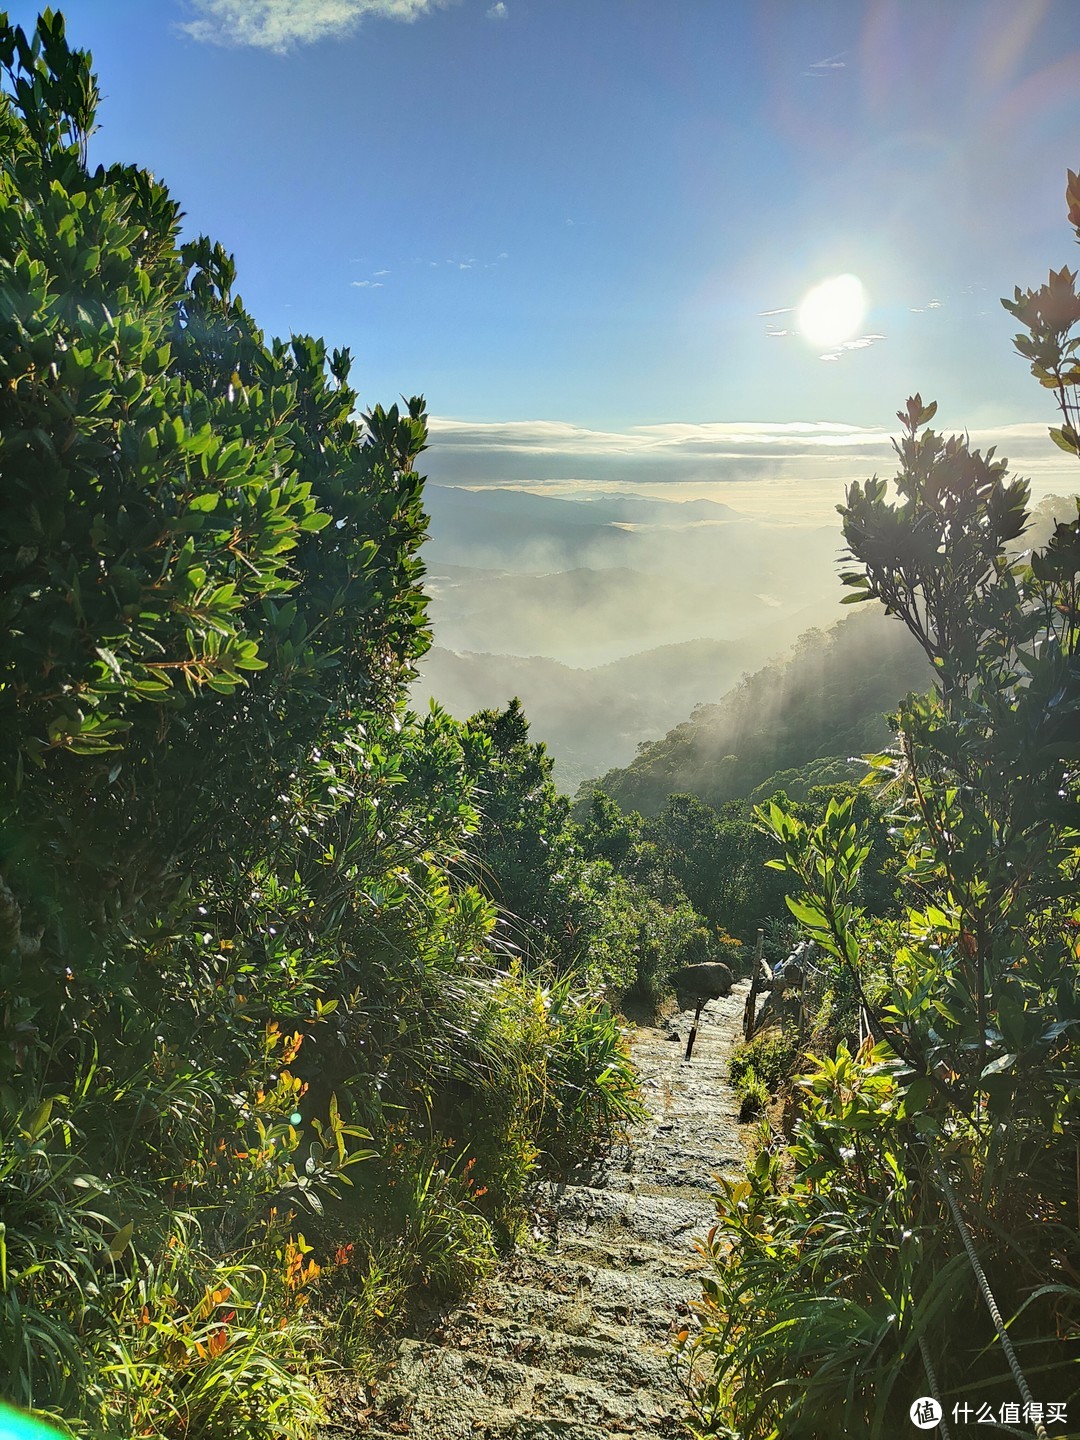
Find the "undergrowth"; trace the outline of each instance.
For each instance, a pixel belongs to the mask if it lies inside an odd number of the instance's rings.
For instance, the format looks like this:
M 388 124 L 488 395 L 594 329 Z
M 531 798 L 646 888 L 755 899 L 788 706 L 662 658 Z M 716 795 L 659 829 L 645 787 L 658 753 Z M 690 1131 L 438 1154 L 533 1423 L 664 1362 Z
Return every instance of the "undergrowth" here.
M 234 292 L 234 257 L 205 237 L 180 241 L 180 206 L 147 170 L 87 163 L 99 97 L 88 54 L 69 47 L 62 17 L 46 10 L 29 36 L 0 12 L 0 1236 L 0 1394 L 87 1440 L 265 1440 L 310 1435 L 335 1368 L 368 1370 L 412 1309 L 462 1294 L 522 1231 L 529 1179 L 602 1151 L 637 1110 L 634 1074 L 603 989 L 633 978 L 635 947 L 617 920 L 633 903 L 632 888 L 578 853 L 542 747 L 530 745 L 520 708 L 462 725 L 437 708 L 413 716 L 405 696 L 431 638 L 422 587 L 424 398 L 361 411 L 348 354 L 308 335 L 269 341 Z

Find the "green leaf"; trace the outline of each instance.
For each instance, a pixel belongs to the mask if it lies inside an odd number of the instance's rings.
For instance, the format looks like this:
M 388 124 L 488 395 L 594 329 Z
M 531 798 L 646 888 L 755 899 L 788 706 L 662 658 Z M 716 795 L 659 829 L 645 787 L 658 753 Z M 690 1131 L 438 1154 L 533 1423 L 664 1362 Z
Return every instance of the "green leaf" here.
M 129 1221 L 122 1228 L 118 1230 L 109 1242 L 107 1248 L 110 1258 L 116 1262 L 120 1259 L 131 1242 L 133 1233 L 133 1222 Z
M 812 929 L 821 930 L 828 930 L 828 922 L 825 914 L 818 906 L 803 900 L 790 896 L 785 896 L 787 906 L 795 918 Z
M 1017 1053 L 1007 1053 L 989 1064 L 981 1072 L 981 1078 L 1005 1073 L 1012 1069 L 1018 1057 Z
M 904 1093 L 903 1104 L 903 1111 L 906 1116 L 910 1117 L 923 1110 L 933 1093 L 933 1084 L 930 1079 L 924 1076 L 917 1076 L 910 1083 Z
M 47 1127 L 52 1113 L 54 1100 L 50 1097 L 43 1100 L 25 1123 L 25 1132 L 32 1141 L 37 1140 Z
M 1066 426 L 1059 428 L 1050 428 L 1049 433 L 1050 437 L 1059 448 L 1073 455 L 1080 453 L 1080 442 L 1075 431 L 1071 427 Z M 1049 382 L 1050 388 L 1056 388 L 1056 380 L 1052 376 Z
M 98 646 L 95 651 L 106 665 L 109 671 L 117 681 L 123 683 L 124 675 L 120 665 L 114 653 L 106 647 Z
M 70 1178 L 69 1182 L 74 1188 L 79 1189 L 91 1190 L 100 1194 L 110 1194 L 111 1190 L 107 1183 L 97 1176 L 89 1173 L 80 1173 Z

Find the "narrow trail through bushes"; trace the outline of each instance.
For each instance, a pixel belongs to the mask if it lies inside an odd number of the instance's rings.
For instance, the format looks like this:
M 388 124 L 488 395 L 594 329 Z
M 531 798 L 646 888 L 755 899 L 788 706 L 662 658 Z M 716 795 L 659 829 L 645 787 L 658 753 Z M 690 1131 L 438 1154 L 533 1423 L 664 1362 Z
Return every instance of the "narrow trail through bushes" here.
M 521 1249 L 463 1305 L 449 1313 L 430 1332 L 401 1341 L 392 1370 L 373 1396 L 350 1399 L 345 1389 L 332 1406 L 325 1436 L 415 1436 L 433 1440 L 583 1440 L 623 1435 L 674 1440 L 685 1435 L 686 1402 L 669 1360 L 670 1340 L 701 1291 L 693 1236 L 704 1233 L 715 1218 L 712 1175 L 740 1173 L 746 1160 L 737 1119 L 739 1103 L 726 1078 L 731 1051 L 740 1036 L 746 984 L 739 984 L 729 997 L 711 1002 L 702 1017 L 692 1062 L 682 1059 L 692 1015 L 684 1012 L 658 1027 L 635 1027 L 630 1038 L 649 1114 L 620 1153 L 569 1183 L 543 1186 L 537 1199 L 547 1242 Z

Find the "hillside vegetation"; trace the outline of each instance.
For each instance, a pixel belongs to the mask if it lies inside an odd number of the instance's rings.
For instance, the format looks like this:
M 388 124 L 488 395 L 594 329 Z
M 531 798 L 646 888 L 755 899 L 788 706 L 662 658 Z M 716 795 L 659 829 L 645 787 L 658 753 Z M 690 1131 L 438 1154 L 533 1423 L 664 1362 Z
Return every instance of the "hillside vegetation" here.
M 689 718 L 659 740 L 641 745 L 637 756 L 626 768 L 610 770 L 595 784 L 625 808 L 655 815 L 671 793 L 692 793 L 713 807 L 746 796 L 772 777 L 823 760 L 843 761 L 883 747 L 891 735 L 885 717 L 909 691 L 925 689 L 932 675 L 927 658 L 913 638 L 879 612 L 852 615 L 826 631 L 814 630 L 804 633 L 791 656 L 747 675 L 718 703 L 698 706 Z M 834 765 L 826 772 L 836 777 L 845 770 Z
M 268 341 L 235 292 L 234 259 L 206 237 L 180 242 L 180 207 L 163 184 L 136 165 L 88 166 L 99 93 L 87 54 L 69 48 L 61 16 L 46 12 L 30 36 L 0 15 L 0 1138 L 0 1395 L 82 1437 L 241 1440 L 310 1436 L 323 1411 L 321 1380 L 334 1365 L 372 1375 L 375 1354 L 419 1302 L 467 1288 L 524 1229 L 528 1180 L 604 1151 L 637 1108 L 633 1073 L 607 999 L 640 983 L 637 915 L 649 919 L 663 969 L 682 955 L 685 921 L 579 845 L 545 755 L 516 707 L 458 722 L 437 708 L 417 718 L 405 698 L 430 639 L 423 589 L 425 402 L 360 411 L 348 353 L 307 335 Z

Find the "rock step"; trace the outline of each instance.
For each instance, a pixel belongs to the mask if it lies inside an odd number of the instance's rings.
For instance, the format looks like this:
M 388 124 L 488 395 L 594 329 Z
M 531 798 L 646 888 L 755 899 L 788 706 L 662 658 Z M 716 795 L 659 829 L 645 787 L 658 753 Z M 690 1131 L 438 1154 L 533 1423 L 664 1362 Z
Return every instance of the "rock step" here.
M 680 1166 L 678 1156 L 672 1156 L 668 1166 L 666 1179 L 656 1177 L 656 1172 L 666 1163 L 664 1155 L 654 1150 L 652 1157 L 653 1178 L 646 1179 L 636 1172 L 623 1170 L 611 1171 L 593 1181 L 595 1187 L 618 1192 L 628 1192 L 647 1197 L 685 1198 L 710 1197 L 715 1191 L 715 1175 L 719 1173 L 740 1174 L 745 1168 L 745 1155 L 719 1156 L 707 1175 L 694 1178 L 695 1183 L 688 1184 L 684 1165 Z
M 555 1292 L 538 1285 L 506 1283 L 497 1299 L 485 1303 L 487 1315 L 571 1335 L 584 1335 L 600 1328 L 623 1334 L 629 1345 L 638 1333 L 644 1343 L 665 1343 L 671 1333 L 673 1324 L 691 1315 L 691 1303 L 700 1296 L 700 1285 L 692 1283 L 670 1285 L 645 1298 L 631 1290 L 612 1293 L 593 1284 L 583 1284 Z
M 682 1264 L 673 1259 L 672 1248 L 646 1243 L 616 1234 L 598 1233 L 594 1230 L 571 1234 L 561 1233 L 558 1252 L 561 1259 L 589 1268 L 631 1272 L 640 1275 L 654 1274 L 663 1277 L 699 1271 L 700 1265 L 693 1243 L 696 1229 L 689 1239 L 679 1245 Z M 699 1232 L 704 1235 L 706 1226 Z
M 414 1341 L 404 1341 L 399 1348 L 394 1375 L 380 1393 L 380 1410 L 397 1413 L 417 1430 L 421 1425 L 427 1440 L 456 1440 L 488 1424 L 493 1410 L 520 1418 L 542 1415 L 592 1426 L 610 1433 L 613 1429 L 636 1435 L 645 1430 L 680 1432 L 683 1408 L 676 1385 L 672 1382 L 658 1390 L 613 1389 L 604 1381 L 562 1371 L 543 1369 L 517 1360 Z
M 657 1246 L 679 1246 L 694 1233 L 703 1233 L 716 1219 L 711 1190 L 696 1187 L 668 1188 L 657 1194 L 580 1185 L 568 1186 L 557 1191 L 550 1203 L 556 1214 L 560 1236 L 564 1228 L 577 1227 L 592 1232 L 598 1229 L 627 1234 Z
M 520 1320 L 459 1312 L 438 1335 L 439 1343 L 464 1350 L 474 1347 L 488 1355 L 514 1360 L 532 1368 L 600 1380 L 617 1395 L 653 1388 L 659 1392 L 670 1386 L 672 1373 L 665 1333 L 653 1339 L 635 1327 L 622 1327 L 595 1322 L 579 1333 L 556 1326 L 540 1332 L 535 1325 Z
M 482 1418 L 477 1417 L 469 1423 L 468 1428 L 436 1431 L 427 1423 L 417 1419 L 415 1427 L 411 1421 L 390 1422 L 390 1427 L 377 1423 L 357 1432 L 348 1427 L 338 1426 L 323 1431 L 324 1440 L 340 1440 L 343 1435 L 361 1434 L 364 1440 L 400 1440 L 411 1435 L 417 1440 L 478 1440 L 615 1440 L 633 1435 L 634 1440 L 685 1440 L 685 1429 L 666 1426 L 661 1428 L 624 1430 L 614 1425 L 597 1426 L 569 1417 L 542 1415 L 522 1415 L 516 1411 L 494 1408 Z
M 683 1247 L 664 1272 L 632 1267 L 621 1268 L 600 1264 L 592 1237 L 582 1237 L 576 1245 L 568 1238 L 558 1252 L 540 1261 L 532 1258 L 526 1266 L 516 1266 L 483 1292 L 485 1297 L 505 1298 L 514 1287 L 524 1287 L 532 1291 L 545 1291 L 556 1297 L 587 1295 L 591 1302 L 625 1313 L 619 1320 L 631 1316 L 636 1308 L 647 1310 L 681 1303 L 687 1293 L 701 1293 L 693 1253 L 689 1246 Z

